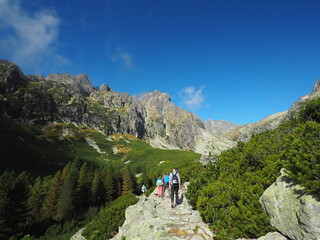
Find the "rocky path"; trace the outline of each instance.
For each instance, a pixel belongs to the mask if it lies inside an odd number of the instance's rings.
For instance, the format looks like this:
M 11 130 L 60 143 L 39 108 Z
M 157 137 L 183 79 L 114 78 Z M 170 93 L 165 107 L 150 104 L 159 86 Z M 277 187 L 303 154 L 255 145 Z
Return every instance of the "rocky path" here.
M 214 235 L 212 233 L 209 229 L 208 225 L 203 222 L 198 211 L 192 209 L 184 195 L 187 189 L 187 183 L 180 188 L 180 204 L 173 209 L 171 207 L 171 202 L 167 193 L 165 194 L 165 198 L 163 199 L 158 198 L 156 194 L 156 190 L 148 197 L 140 197 L 138 203 L 129 207 L 126 211 L 126 219 L 118 234 L 112 239 L 117 240 L 127 239 L 128 240 L 155 240 L 166 239 L 170 240 L 179 239 L 197 240 L 212 239 Z

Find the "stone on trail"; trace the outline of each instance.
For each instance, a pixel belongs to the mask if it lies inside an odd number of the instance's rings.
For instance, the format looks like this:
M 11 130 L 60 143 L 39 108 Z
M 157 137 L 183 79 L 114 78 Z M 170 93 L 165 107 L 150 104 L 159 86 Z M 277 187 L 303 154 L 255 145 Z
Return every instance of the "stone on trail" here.
M 288 239 L 280 234 L 281 233 L 276 232 L 272 232 L 274 233 L 269 233 L 266 235 L 257 239 L 258 240 L 286 240 Z

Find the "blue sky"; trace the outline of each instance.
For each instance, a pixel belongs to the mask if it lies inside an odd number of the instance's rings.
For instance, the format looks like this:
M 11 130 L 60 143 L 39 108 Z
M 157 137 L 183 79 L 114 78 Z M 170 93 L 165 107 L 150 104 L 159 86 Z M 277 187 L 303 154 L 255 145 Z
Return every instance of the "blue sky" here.
M 227 120 L 240 124 L 257 121 L 273 113 L 287 110 L 294 101 L 311 91 L 315 82 L 320 76 L 320 1 L 316 0 L 250 0 L 203 0 L 199 1 L 179 0 L 134 0 L 76 0 L 0 0 L 0 58 L 13 61 L 20 65 L 25 74 L 69 73 L 73 75 L 87 73 L 93 85 L 98 86 L 105 82 L 114 90 L 138 95 L 155 89 L 169 93 L 174 103 L 196 113 L 202 119 Z

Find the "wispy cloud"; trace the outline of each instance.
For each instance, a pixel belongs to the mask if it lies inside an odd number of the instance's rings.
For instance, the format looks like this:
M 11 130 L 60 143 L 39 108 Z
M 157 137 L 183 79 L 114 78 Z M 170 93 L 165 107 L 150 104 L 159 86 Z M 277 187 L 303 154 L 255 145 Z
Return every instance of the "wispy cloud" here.
M 124 65 L 129 68 L 133 67 L 134 66 L 131 54 L 125 51 L 121 48 L 118 48 L 115 54 L 113 55 L 112 60 L 115 62 L 119 62 L 119 61 Z
M 189 110 L 194 111 L 195 111 L 201 108 L 205 98 L 202 92 L 204 88 L 204 86 L 200 86 L 200 88 L 196 90 L 192 85 L 181 90 L 179 94 L 182 99 L 182 104 L 186 106 Z
M 21 0 L 0 0 L 0 32 L 2 36 L 0 43 L 0 49 L 2 53 L 6 55 L 9 59 L 27 67 L 31 70 L 37 70 L 52 65 L 64 65 L 70 62 L 66 58 L 60 55 L 57 50 L 60 20 L 57 15 L 53 10 L 43 9 L 32 14 L 21 7 Z

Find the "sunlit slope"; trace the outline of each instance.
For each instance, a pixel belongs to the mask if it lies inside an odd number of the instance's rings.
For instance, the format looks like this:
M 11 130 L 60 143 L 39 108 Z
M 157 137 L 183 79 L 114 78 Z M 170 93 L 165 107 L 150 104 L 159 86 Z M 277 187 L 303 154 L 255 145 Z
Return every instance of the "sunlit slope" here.
M 70 124 L 62 123 L 44 126 L 42 129 L 35 129 L 0 116 L 0 123 L 1 127 L 0 136 L 0 143 L 1 159 L 0 163 L 1 171 L 11 169 L 19 171 L 26 170 L 37 175 L 45 175 L 53 173 L 64 166 L 68 161 L 77 159 L 81 161 L 86 161 L 94 163 L 101 166 L 110 164 L 118 168 L 123 168 L 128 165 L 137 174 L 141 173 L 144 166 L 146 166 L 148 172 L 158 173 L 169 170 L 173 167 L 177 167 L 181 168 L 186 166 L 191 162 L 200 158 L 200 155 L 193 152 L 174 150 L 157 149 L 152 147 L 145 142 L 130 135 L 118 135 L 106 136 L 98 131 L 81 126 L 77 126 Z

